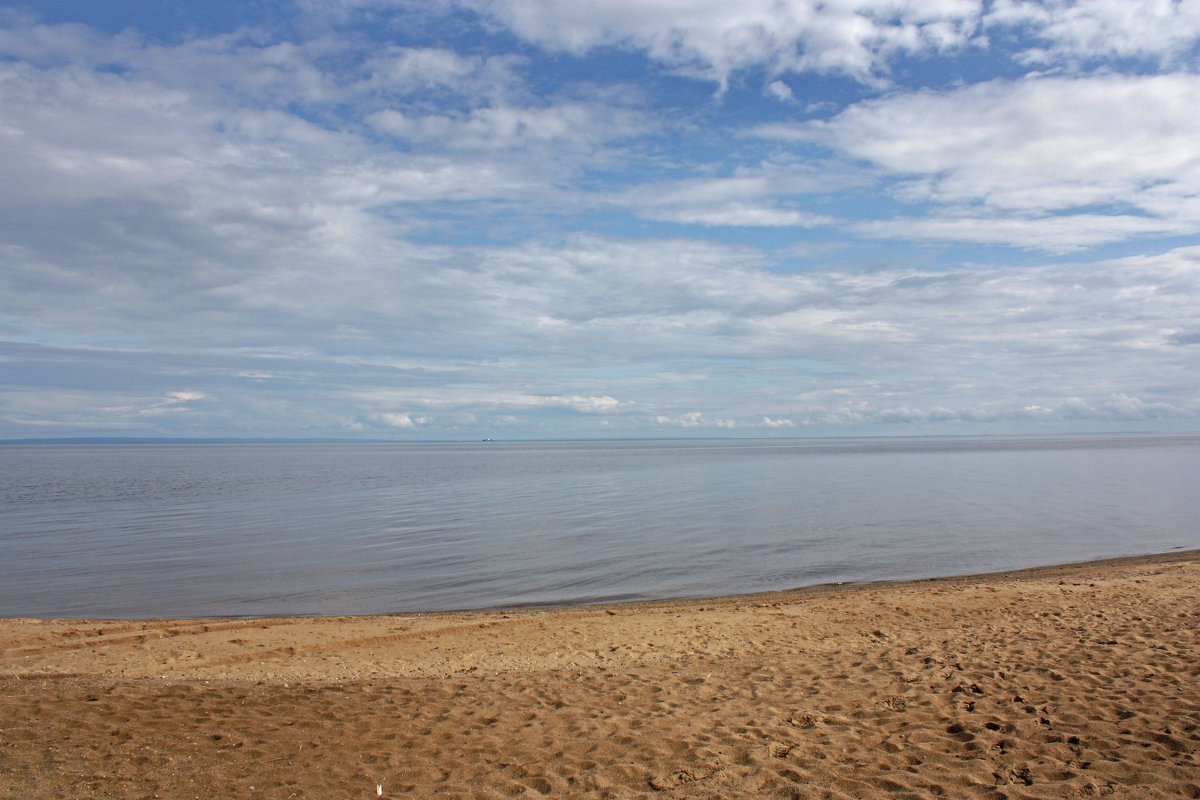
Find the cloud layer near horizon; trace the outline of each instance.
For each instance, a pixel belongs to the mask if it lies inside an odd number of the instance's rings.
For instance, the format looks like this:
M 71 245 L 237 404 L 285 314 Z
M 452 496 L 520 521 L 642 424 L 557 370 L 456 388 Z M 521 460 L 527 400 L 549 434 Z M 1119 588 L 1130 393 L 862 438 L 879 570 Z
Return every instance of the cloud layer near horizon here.
M 0 13 L 0 437 L 107 435 L 509 437 L 981 432 L 1200 428 L 1200 147 L 1199 2 L 788 3 L 692 4 L 614 1 L 585 5 L 497 0 L 471 3 L 302 2 L 280 17 L 196 18 L 184 25 L 120 15 L 77 22 L 29 6 Z

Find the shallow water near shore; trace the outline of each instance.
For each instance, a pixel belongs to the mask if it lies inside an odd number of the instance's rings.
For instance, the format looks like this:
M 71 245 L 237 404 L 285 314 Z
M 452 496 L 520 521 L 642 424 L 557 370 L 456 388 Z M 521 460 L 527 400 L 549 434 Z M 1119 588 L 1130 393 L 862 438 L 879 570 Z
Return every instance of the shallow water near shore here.
M 628 600 L 751 592 L 827 583 L 932 577 L 1200 547 L 1200 436 L 955 437 L 848 439 L 433 443 L 357 443 L 0 445 L 0 617 L 180 617 L 294 614 L 352 614 Z

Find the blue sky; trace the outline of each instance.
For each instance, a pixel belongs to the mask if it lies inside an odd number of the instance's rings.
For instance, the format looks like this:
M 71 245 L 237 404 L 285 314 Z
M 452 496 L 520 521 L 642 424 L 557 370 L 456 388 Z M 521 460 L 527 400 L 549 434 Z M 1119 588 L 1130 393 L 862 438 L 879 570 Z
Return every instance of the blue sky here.
M 581 437 L 879 435 L 1200 430 L 1200 0 L 1071 2 L 676 0 L 414 2 L 299 0 L 295 2 L 16 2 L 0 9 L 0 437 L 113 436 L 253 436 L 446 439 Z

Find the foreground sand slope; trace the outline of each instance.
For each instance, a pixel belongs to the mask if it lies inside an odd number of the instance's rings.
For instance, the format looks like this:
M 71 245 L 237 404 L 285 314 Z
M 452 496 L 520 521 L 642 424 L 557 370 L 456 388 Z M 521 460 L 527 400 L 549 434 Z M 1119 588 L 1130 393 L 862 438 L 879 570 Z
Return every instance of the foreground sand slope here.
M 115 622 L 0 620 L 0 796 L 17 798 L 349 798 L 412 797 L 736 798 L 741 797 L 1200 797 L 1200 553 L 1189 553 L 970 578 L 635 606 L 362 618 Z

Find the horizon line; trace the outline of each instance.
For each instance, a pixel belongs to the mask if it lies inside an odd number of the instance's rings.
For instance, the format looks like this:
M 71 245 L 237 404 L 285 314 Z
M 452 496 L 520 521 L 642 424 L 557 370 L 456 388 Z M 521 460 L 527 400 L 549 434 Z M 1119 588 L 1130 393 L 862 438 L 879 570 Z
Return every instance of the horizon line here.
M 321 443 L 338 444 L 360 443 L 367 444 L 400 444 L 582 442 L 647 441 L 729 441 L 744 440 L 767 441 L 797 441 L 827 439 L 968 438 L 1006 437 L 1097 436 L 1200 436 L 1200 431 L 1185 432 L 1128 430 L 1124 431 L 1081 431 L 1002 433 L 876 434 L 798 436 L 674 436 L 564 437 L 497 439 L 492 437 L 455 439 L 398 439 L 384 438 L 220 436 L 205 437 L 153 436 L 97 436 L 0 438 L 0 445 L 105 444 L 272 444 L 317 444 Z

